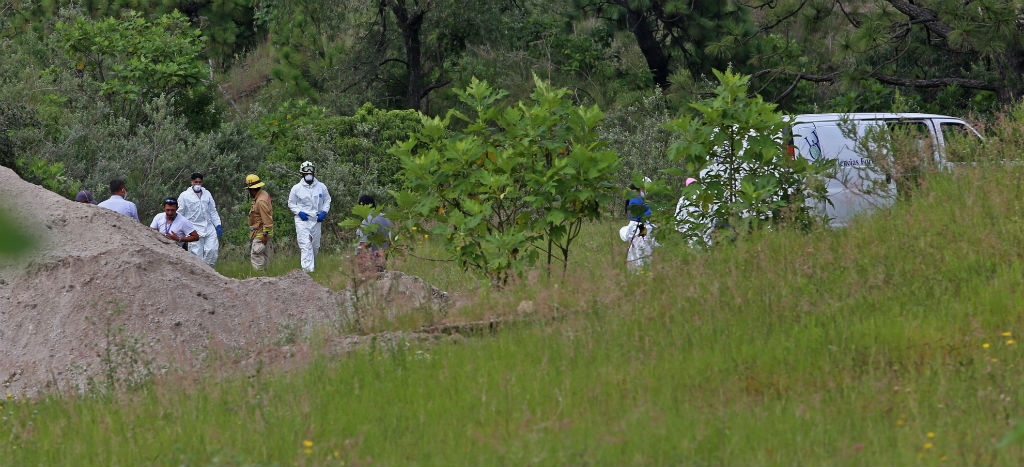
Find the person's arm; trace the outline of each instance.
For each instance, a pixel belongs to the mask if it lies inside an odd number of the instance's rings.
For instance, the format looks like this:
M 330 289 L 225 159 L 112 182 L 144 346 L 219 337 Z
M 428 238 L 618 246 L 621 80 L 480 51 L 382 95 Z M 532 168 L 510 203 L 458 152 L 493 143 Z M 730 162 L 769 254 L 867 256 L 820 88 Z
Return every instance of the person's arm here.
M 199 235 L 197 231 L 196 230 L 192 230 L 190 234 L 187 236 L 180 239 L 180 241 L 186 242 L 194 242 L 199 240 Z
M 299 203 L 298 190 L 298 185 L 292 187 L 289 194 L 288 201 L 288 208 L 293 214 L 297 216 L 301 210 L 301 208 L 298 203 Z
M 323 201 L 321 211 L 325 212 L 329 212 L 331 205 L 332 199 L 325 184 L 323 190 Z
M 158 221 L 160 216 L 159 215 L 155 216 L 153 220 L 150 225 L 151 228 L 159 231 L 159 223 Z
M 131 214 L 130 217 L 134 218 L 137 222 L 141 222 L 138 216 L 137 209 L 136 205 L 133 203 L 131 203 L 131 211 L 130 209 Z
M 256 237 L 265 245 L 273 234 L 273 223 L 272 208 L 269 202 L 265 200 L 258 200 L 256 203 L 257 212 L 261 219 L 263 226 L 262 232 L 257 232 Z
M 216 205 L 211 193 L 207 192 L 206 195 L 209 200 L 209 208 L 210 212 L 208 213 L 214 225 L 218 227 L 221 226 L 221 220 L 217 211 Z
M 191 217 L 191 212 L 192 206 L 190 202 L 186 199 L 187 191 L 191 191 L 190 189 L 178 195 L 179 205 L 178 214 L 187 217 Z

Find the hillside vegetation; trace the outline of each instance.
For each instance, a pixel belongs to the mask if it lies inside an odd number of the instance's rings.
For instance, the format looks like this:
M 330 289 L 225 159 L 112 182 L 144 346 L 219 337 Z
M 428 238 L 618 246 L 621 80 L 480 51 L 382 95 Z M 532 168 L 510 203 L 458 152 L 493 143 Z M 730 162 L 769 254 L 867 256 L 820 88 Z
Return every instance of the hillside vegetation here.
M 364 350 L 341 356 L 320 350 L 314 338 L 295 370 L 237 374 L 228 368 L 191 377 L 167 376 L 129 394 L 86 396 L 56 395 L 37 400 L 4 401 L 0 456 L 5 465 L 45 465 L 76 463 L 113 465 L 244 464 L 562 464 L 1019 465 L 1024 455 L 1020 446 L 996 447 L 1023 412 L 1021 319 L 1024 176 L 1017 165 L 983 164 L 929 177 L 911 200 L 835 231 L 765 233 L 708 251 L 658 251 L 654 267 L 644 275 L 626 274 L 614 223 L 587 224 L 584 265 L 557 279 L 528 278 L 500 294 L 481 290 L 464 313 L 508 318 L 496 334 L 434 344 L 382 340 Z
M 199 369 L 149 368 L 138 336 L 116 334 L 95 356 L 147 367 L 145 378 L 94 384 L 84 393 L 0 394 L 0 465 L 833 465 L 1021 465 L 1024 461 L 1022 343 L 1023 251 L 1024 44 L 1021 2 L 934 0 L 781 0 L 776 1 L 592 0 L 193 0 L 0 1 L 0 163 L 25 179 L 71 199 L 82 188 L 105 200 L 110 179 L 123 178 L 145 224 L 198 173 L 216 200 L 224 230 L 217 273 L 235 278 L 300 274 L 287 196 L 303 161 L 312 161 L 333 198 L 313 279 L 338 293 L 369 279 L 353 273 L 353 232 L 371 208 L 354 206 L 358 195 L 373 194 L 395 226 L 387 267 L 423 278 L 455 297 L 452 310 L 388 311 L 385 305 L 356 301 L 356 319 L 301 333 L 303 323 L 282 325 L 254 354 L 207 348 Z M 986 142 L 954 141 L 942 149 L 887 133 L 871 156 L 901 186 L 894 205 L 833 231 L 810 209 L 835 161 L 792 159 L 778 136 L 791 130 L 786 115 L 822 112 L 931 112 L 970 119 Z M 250 201 L 242 183 L 247 173 L 259 174 L 273 200 L 275 257 L 268 272 L 255 272 L 248 263 Z M 657 247 L 651 265 L 631 273 L 619 234 L 631 183 L 646 190 Z M 699 227 L 729 225 L 727 235 L 698 242 L 671 229 L 680 195 L 708 209 Z M 0 202 L 0 259 L 16 262 L 38 240 Z M 754 169 L 705 179 L 705 169 L 717 165 Z M 933 161 L 943 151 L 958 163 L 939 169 Z

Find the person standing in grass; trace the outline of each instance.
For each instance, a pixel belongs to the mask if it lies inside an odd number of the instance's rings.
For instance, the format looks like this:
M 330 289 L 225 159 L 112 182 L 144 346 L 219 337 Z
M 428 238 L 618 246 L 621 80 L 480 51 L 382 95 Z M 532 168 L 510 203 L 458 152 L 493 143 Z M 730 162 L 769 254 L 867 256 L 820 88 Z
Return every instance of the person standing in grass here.
M 376 206 L 374 198 L 370 195 L 361 195 L 358 201 L 359 205 L 369 205 L 375 209 L 367 218 L 363 220 L 360 227 L 357 231 L 358 242 L 356 254 L 357 263 L 361 272 L 383 272 L 386 265 L 385 252 L 390 245 L 392 224 L 390 220 L 386 218 L 384 214 L 376 211 Z
M 253 202 L 248 217 L 248 223 L 250 228 L 251 250 L 251 262 L 254 269 L 259 270 L 266 270 L 269 262 L 269 251 L 271 247 L 270 240 L 273 233 L 273 215 L 270 195 L 263 189 L 264 184 L 256 174 L 250 174 L 246 176 L 245 183 Z
M 315 269 L 315 257 L 319 250 L 322 232 L 321 224 L 330 209 L 331 197 L 326 186 L 315 178 L 315 166 L 311 161 L 306 161 L 301 164 L 299 172 L 303 178 L 291 189 L 288 200 L 288 206 L 295 216 L 295 226 L 297 241 L 300 251 L 300 263 L 303 270 L 311 274 Z
M 658 245 L 650 233 L 654 226 L 648 222 L 652 212 L 646 203 L 644 190 L 630 183 L 630 189 L 635 190 L 637 195 L 627 201 L 626 206 L 629 223 L 620 229 L 620 239 L 624 242 L 628 243 L 626 263 L 629 270 L 635 272 L 645 267 L 648 263 L 654 247 Z M 644 182 L 651 182 L 645 176 Z
M 212 194 L 203 187 L 203 175 L 199 172 L 191 174 L 191 186 L 179 195 L 180 213 L 191 221 L 196 228 L 200 235 L 200 240 L 188 244 L 188 250 L 202 259 L 212 267 L 215 266 L 218 257 L 219 243 L 218 239 L 223 233 L 221 222 Z

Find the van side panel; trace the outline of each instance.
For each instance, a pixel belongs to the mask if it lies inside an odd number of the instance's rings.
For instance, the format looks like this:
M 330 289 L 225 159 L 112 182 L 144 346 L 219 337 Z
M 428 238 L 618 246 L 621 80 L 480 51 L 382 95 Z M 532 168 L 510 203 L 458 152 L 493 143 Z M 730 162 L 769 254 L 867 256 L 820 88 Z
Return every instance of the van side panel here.
M 794 143 L 797 154 L 811 160 L 826 159 L 835 162 L 836 176 L 825 181 L 830 205 L 817 206 L 818 212 L 822 212 L 830 218 L 830 224 L 834 226 L 842 226 L 848 223 L 850 219 L 859 213 L 876 208 L 890 206 L 894 199 L 894 187 L 886 183 L 884 176 L 872 168 L 872 162 L 859 153 L 856 142 L 844 133 L 839 121 L 821 121 L 812 123 L 797 123 L 793 125 Z M 872 121 L 861 120 L 843 124 L 843 126 L 853 124 L 856 131 L 856 138 L 863 138 L 869 126 L 878 124 Z

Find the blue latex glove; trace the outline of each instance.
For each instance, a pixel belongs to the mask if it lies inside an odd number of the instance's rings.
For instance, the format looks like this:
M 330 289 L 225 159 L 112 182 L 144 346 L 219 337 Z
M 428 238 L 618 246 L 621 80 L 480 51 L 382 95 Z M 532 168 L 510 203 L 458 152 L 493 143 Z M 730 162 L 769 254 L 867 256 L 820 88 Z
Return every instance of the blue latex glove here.
M 322 222 L 326 216 L 327 213 L 325 211 L 321 211 L 321 212 L 317 214 L 317 222 Z
M 307 221 L 308 219 L 308 214 L 307 214 L 304 212 L 300 211 L 298 214 L 298 217 L 303 221 Z
M 221 225 L 217 225 L 216 228 L 217 233 L 218 237 L 222 237 L 223 233 L 223 230 Z

